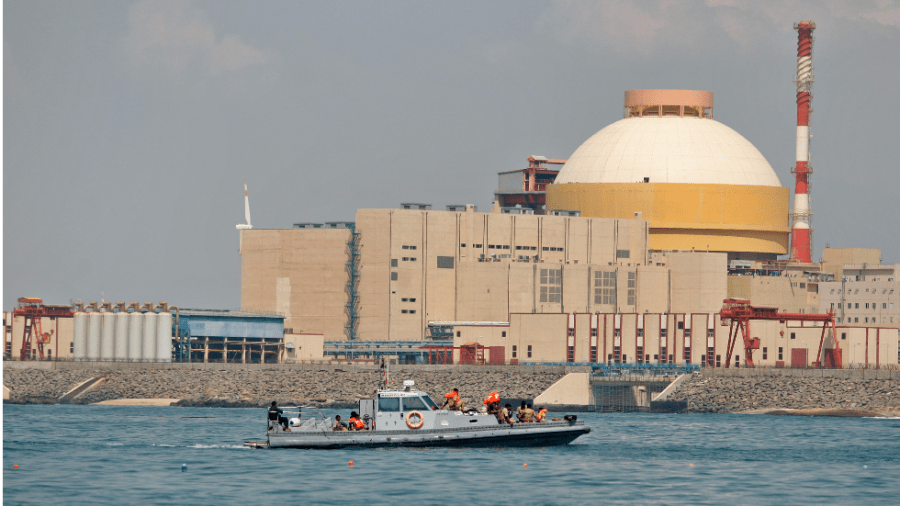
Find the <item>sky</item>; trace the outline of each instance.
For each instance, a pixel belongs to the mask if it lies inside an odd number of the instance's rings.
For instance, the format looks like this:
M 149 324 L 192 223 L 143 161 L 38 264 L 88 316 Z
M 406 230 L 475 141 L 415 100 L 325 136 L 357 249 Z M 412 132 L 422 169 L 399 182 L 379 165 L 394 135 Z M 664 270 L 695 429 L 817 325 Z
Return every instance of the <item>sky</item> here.
M 586 138 L 622 117 L 625 89 L 697 89 L 715 92 L 715 118 L 743 135 L 763 153 L 785 187 L 793 189 L 796 119 L 796 21 L 814 20 L 811 165 L 814 259 L 820 258 L 823 246 L 882 248 L 882 263 L 900 263 L 900 64 L 900 0 L 793 0 L 745 2 L 735 0 L 559 1 L 177 1 L 4 1 L 3 11 L 3 309 L 12 310 L 18 297 L 35 296 L 59 305 L 78 300 L 165 301 L 183 308 L 240 308 L 240 259 L 236 224 L 244 223 L 243 180 L 248 180 L 253 228 L 289 228 L 296 222 L 353 221 L 357 208 L 392 208 L 403 202 L 427 202 L 442 210 L 446 204 L 474 204 L 488 212 L 499 172 L 524 168 L 529 154 L 566 159 Z

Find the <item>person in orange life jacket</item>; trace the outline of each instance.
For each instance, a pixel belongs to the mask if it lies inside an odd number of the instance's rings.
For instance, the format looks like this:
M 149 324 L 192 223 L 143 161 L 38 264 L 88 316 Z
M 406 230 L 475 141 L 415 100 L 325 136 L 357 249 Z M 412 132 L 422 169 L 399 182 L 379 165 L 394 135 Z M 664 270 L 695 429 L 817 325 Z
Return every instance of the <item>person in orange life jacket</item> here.
M 357 412 L 353 411 L 349 420 L 348 421 L 350 430 L 366 430 L 365 424 L 362 420 L 361 421 Z
M 458 388 L 454 388 L 453 390 L 445 395 L 445 401 L 441 408 L 447 407 L 449 410 L 460 411 L 464 411 L 464 403 L 461 398 L 459 394 Z
M 498 392 L 491 392 L 488 396 L 484 401 L 487 406 L 487 413 L 495 415 L 499 421 L 500 403 L 500 397 Z
M 537 422 L 544 422 L 545 417 L 548 410 L 547 408 L 543 408 L 538 411 L 538 412 L 535 417 Z

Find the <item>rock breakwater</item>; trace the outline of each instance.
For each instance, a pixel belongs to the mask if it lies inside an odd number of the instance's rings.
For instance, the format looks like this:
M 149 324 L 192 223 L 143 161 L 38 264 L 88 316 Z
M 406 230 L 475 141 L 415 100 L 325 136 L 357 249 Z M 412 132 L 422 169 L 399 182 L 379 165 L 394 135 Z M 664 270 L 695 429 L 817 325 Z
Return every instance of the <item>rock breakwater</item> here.
M 900 412 L 900 379 L 852 379 L 828 377 L 794 377 L 774 376 L 724 377 L 695 375 L 683 382 L 668 400 L 687 401 L 687 413 L 736 413 L 745 412 L 783 414 L 815 414 L 846 413 L 849 409 L 861 413 L 869 412 L 896 417 Z M 796 413 L 791 410 L 805 410 L 805 413 Z
M 219 407 L 262 407 L 274 400 L 285 406 L 299 404 L 327 408 L 351 408 L 360 397 L 369 397 L 382 383 L 382 374 L 376 370 L 235 370 L 229 371 L 180 369 L 72 370 L 4 369 L 4 383 L 11 391 L 10 403 L 57 403 L 57 398 L 83 380 L 103 375 L 107 381 L 73 401 L 82 405 L 116 399 L 180 398 L 177 405 Z M 447 369 L 441 370 L 407 369 L 391 373 L 392 386 L 397 387 L 406 379 L 414 379 L 418 388 L 432 394 L 439 403 L 444 393 L 455 387 L 459 388 L 468 406 L 479 407 L 483 398 L 493 391 L 499 391 L 504 399 L 533 399 L 566 373 L 561 370 L 552 371 L 540 368 L 512 368 L 480 371 Z

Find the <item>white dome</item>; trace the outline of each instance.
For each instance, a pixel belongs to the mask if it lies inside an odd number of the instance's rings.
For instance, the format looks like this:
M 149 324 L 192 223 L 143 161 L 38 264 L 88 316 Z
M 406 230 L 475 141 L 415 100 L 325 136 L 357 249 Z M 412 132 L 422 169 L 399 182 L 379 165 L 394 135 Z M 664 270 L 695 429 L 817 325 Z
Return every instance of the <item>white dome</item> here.
M 555 180 L 555 184 L 574 183 L 630 183 L 643 182 L 646 176 L 651 183 L 729 184 L 738 185 L 781 186 L 777 175 L 758 149 L 738 133 L 727 126 L 712 119 L 692 117 L 640 117 L 623 119 L 605 127 L 582 144 L 570 157 Z

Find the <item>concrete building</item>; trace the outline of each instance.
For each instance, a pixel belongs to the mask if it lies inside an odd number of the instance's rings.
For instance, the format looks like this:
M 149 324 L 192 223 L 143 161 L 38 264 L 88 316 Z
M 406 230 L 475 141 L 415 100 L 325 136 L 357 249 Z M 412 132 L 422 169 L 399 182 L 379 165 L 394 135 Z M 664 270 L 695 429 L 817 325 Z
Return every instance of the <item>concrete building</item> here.
M 789 231 L 789 190 L 783 187 L 774 171 L 760 152 L 738 133 L 713 119 L 713 93 L 705 91 L 671 90 L 633 90 L 625 92 L 625 118 L 602 129 L 582 144 L 570 157 L 546 191 L 547 209 L 579 210 L 582 216 L 624 219 L 639 214 L 649 222 L 649 248 L 655 250 L 686 251 L 695 250 L 726 252 L 730 259 L 775 260 L 776 256 L 787 253 Z
M 356 338 L 373 341 L 418 341 L 428 337 L 430 321 L 507 321 L 511 313 L 621 312 L 625 313 L 718 311 L 726 294 L 726 256 L 720 253 L 670 252 L 649 257 L 646 220 L 506 214 L 412 209 L 360 209 L 355 224 L 344 228 L 299 228 L 276 230 L 242 230 L 242 307 L 279 311 L 285 315 L 285 325 L 291 332 L 320 333 L 328 341 L 348 338 L 352 329 Z M 359 249 L 357 263 L 348 250 Z M 359 316 L 356 324 L 351 321 L 351 309 Z M 351 296 L 359 307 L 351 307 Z
M 716 313 L 603 313 L 595 314 L 511 314 L 508 325 L 458 324 L 454 326 L 454 348 L 474 342 L 487 348 L 503 347 L 506 357 L 519 363 L 603 362 L 612 363 L 686 363 L 709 367 L 724 367 L 728 358 L 729 328 Z M 754 365 L 773 367 L 810 367 L 815 363 L 822 334 L 822 326 L 800 326 L 797 322 L 755 321 L 751 323 L 752 336 L 760 338 L 760 348 L 753 352 Z M 842 326 L 836 329 L 845 367 L 873 366 L 878 367 L 897 364 L 898 344 L 898 328 Z M 745 361 L 743 341 L 739 338 L 732 351 L 730 366 L 739 366 Z M 828 330 L 823 346 L 824 351 L 835 348 L 835 336 Z M 454 361 L 459 362 L 459 349 L 454 354 Z

